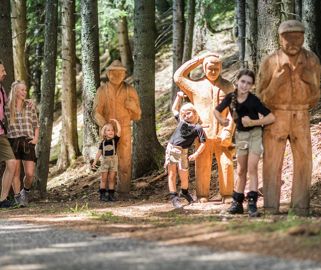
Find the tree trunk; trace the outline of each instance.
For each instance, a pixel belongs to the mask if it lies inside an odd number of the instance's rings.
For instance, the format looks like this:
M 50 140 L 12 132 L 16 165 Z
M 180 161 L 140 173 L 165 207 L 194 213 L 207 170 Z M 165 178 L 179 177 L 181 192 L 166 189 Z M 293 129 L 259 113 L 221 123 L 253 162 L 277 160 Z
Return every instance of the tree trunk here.
M 5 81 L 4 79 L 3 85 L 7 93 L 9 93 L 11 85 L 14 80 L 14 71 L 13 58 L 12 37 L 11 20 L 10 13 L 11 15 L 10 8 L 10 0 L 0 0 L 0 59 L 2 60 L 6 70 L 7 75 Z
M 245 0 L 236 0 L 237 4 L 237 6 L 236 10 L 237 10 L 236 14 L 237 18 L 238 36 L 239 58 L 240 64 L 242 68 L 244 68 L 245 54 L 245 47 L 246 23 L 245 4 Z
M 78 144 L 77 123 L 77 107 L 76 84 L 76 77 L 75 32 L 74 30 L 75 26 L 75 0 L 66 1 L 61 1 L 62 7 L 62 93 L 61 98 L 62 108 L 62 119 L 61 140 L 61 149 L 58 161 L 58 168 L 62 170 L 67 168 L 71 164 L 72 164 L 80 153 Z
M 257 68 L 257 61 L 256 57 L 257 53 L 257 30 L 258 32 L 257 25 L 257 0 L 248 0 L 246 4 L 246 42 L 245 47 L 246 45 L 245 54 L 245 67 L 246 67 L 256 72 Z
M 155 0 L 135 0 L 134 25 L 134 64 L 135 62 L 134 73 L 135 86 L 141 101 L 142 116 L 140 121 L 134 123 L 133 154 L 133 177 L 139 177 L 155 169 L 159 169 L 162 165 L 164 150 L 159 143 L 156 135 L 155 116 L 155 51 L 154 47 L 155 35 Z
M 11 0 L 12 12 L 12 23 L 13 41 L 13 45 L 14 65 L 15 77 L 16 79 L 25 81 L 27 88 L 29 88 L 29 84 L 28 80 L 26 64 L 26 58 L 25 49 L 27 33 L 26 34 L 27 29 L 26 8 L 26 0 Z
M 193 45 L 193 55 L 197 54 L 205 49 L 206 39 L 206 33 L 207 31 L 205 15 L 205 5 L 203 1 L 197 1 L 194 30 L 194 41 L 195 41 Z
M 302 3 L 302 20 L 306 28 L 305 35 L 305 41 L 304 46 L 308 49 L 316 53 L 320 59 L 321 56 L 320 43 L 321 43 L 320 38 L 321 34 L 320 25 L 321 5 L 320 1 L 308 0 L 303 0 Z
M 44 52 L 45 57 L 44 59 L 41 97 L 40 120 L 40 130 L 38 148 L 37 146 L 38 160 L 36 166 L 36 176 L 39 181 L 40 185 L 39 187 L 42 195 L 46 193 L 47 182 L 49 169 L 49 164 L 53 118 L 54 101 L 56 68 L 57 46 L 58 4 L 58 0 L 47 0 L 46 3 L 45 35 Z
M 134 65 L 132 56 L 132 52 L 130 46 L 128 34 L 128 30 L 127 17 L 123 16 L 119 18 L 118 27 L 118 32 L 119 48 L 121 59 L 122 64 L 127 68 L 127 71 L 128 75 L 131 75 L 133 71 L 133 65 Z M 125 1 L 123 0 L 118 8 L 123 11 L 124 9 L 124 5 Z
M 302 0 L 295 0 L 295 7 L 296 19 L 301 20 L 302 18 Z
M 295 19 L 295 4 L 294 0 L 282 0 L 282 21 Z
M 97 150 L 98 134 L 98 128 L 92 117 L 93 103 L 96 91 L 99 85 L 99 37 L 98 33 L 99 29 L 98 24 L 98 19 L 97 0 L 81 0 L 81 10 L 82 30 L 81 34 L 82 52 L 83 87 L 83 117 L 84 121 L 83 142 L 83 153 L 84 157 L 87 162 L 94 157 Z
M 178 68 L 182 64 L 184 45 L 184 0 L 173 0 L 173 74 Z M 172 87 L 171 104 L 174 102 L 178 89 L 176 85 L 172 79 Z
M 278 28 L 281 21 L 280 2 L 272 0 L 259 0 L 258 3 L 258 16 L 257 14 L 258 22 L 258 28 L 257 51 L 257 63 L 260 63 L 263 57 L 278 49 L 279 45 L 278 40 Z
M 182 63 L 183 63 L 191 59 L 192 55 L 193 39 L 194 30 L 195 10 L 195 0 L 190 0 L 188 1 L 187 18 L 185 30 L 184 43 L 184 47 L 183 58 Z

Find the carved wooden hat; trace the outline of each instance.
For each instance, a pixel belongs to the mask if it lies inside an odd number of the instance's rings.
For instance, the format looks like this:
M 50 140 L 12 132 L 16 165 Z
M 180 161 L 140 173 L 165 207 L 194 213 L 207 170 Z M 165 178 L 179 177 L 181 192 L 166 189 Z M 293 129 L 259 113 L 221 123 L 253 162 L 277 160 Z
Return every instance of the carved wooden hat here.
M 114 60 L 106 69 L 106 71 L 115 70 L 122 70 L 127 71 L 127 70 L 122 64 L 119 60 Z
M 303 24 L 299 21 L 295 20 L 288 20 L 281 23 L 278 29 L 278 33 L 281 34 L 288 32 L 305 32 L 305 28 Z

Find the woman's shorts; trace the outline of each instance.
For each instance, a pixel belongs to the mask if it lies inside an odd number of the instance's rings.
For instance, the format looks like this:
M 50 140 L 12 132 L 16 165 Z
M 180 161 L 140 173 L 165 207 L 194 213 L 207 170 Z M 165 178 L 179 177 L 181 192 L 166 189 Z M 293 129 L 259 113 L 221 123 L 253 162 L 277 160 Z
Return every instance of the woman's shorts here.
M 36 157 L 35 148 L 35 144 L 31 144 L 30 141 L 33 139 L 26 137 L 19 137 L 17 138 L 9 138 L 9 141 L 11 145 L 12 149 L 16 159 L 19 160 L 32 161 L 36 162 L 37 158 Z
M 15 159 L 15 157 L 10 144 L 6 135 L 0 135 L 0 162 L 10 160 Z
M 236 155 L 239 156 L 246 155 L 250 153 L 252 153 L 260 156 L 263 152 L 262 137 L 262 129 L 261 127 L 257 127 L 255 128 L 254 128 L 249 131 L 237 131 L 236 134 L 235 138 L 236 144 Z
M 166 168 L 168 164 L 177 164 L 179 169 L 184 170 L 188 170 L 189 166 L 188 159 L 188 149 L 183 149 L 183 148 L 179 146 L 175 146 L 169 143 L 167 146 L 166 150 L 165 161 L 164 167 Z
M 114 155 L 110 156 L 104 156 L 102 159 L 101 165 L 99 170 L 100 170 L 101 174 L 103 172 L 107 172 L 112 171 L 117 172 L 118 170 L 118 157 L 117 155 Z

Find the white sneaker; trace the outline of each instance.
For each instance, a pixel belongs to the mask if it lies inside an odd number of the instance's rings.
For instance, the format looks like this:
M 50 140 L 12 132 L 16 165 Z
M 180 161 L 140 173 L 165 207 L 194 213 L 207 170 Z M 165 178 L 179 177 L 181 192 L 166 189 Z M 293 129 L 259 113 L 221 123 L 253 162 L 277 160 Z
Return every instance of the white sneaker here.
M 26 189 L 22 189 L 20 192 L 20 205 L 24 207 L 27 207 L 28 206 L 29 192 L 29 191 L 24 190 Z

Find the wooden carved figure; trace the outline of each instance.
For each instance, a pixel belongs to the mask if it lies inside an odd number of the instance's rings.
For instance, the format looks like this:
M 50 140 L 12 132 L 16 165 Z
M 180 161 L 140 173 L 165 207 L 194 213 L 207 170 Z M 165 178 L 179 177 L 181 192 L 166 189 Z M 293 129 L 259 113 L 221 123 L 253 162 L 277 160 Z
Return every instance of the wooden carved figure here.
M 214 109 L 224 97 L 228 93 L 234 91 L 233 84 L 220 76 L 222 68 L 222 63 L 218 56 L 212 53 L 207 53 L 203 55 L 190 60 L 183 64 L 174 74 L 174 81 L 178 86 L 189 98 L 194 105 L 199 115 L 203 125 L 208 127 L 204 128 L 207 138 L 204 151 L 200 154 L 195 163 L 196 183 L 196 192 L 200 202 L 207 202 L 209 195 L 210 183 L 213 153 L 216 156 L 218 166 L 219 184 L 220 193 L 223 199 L 232 195 L 234 182 L 233 161 L 234 150 L 231 146 L 231 140 L 235 126 L 232 119 L 227 127 L 222 127 L 214 116 Z M 205 76 L 199 80 L 193 80 L 189 78 L 189 73 L 200 65 L 203 65 L 203 69 Z M 228 110 L 222 113 L 228 114 Z
M 304 42 L 304 26 L 301 22 L 294 20 L 289 20 L 281 23 L 278 30 L 279 35 L 280 49 L 269 55 L 264 59 L 260 67 L 258 87 L 257 92 L 262 101 L 272 112 L 276 118 L 275 122 L 264 129 L 263 140 L 264 149 L 263 172 L 263 182 L 264 204 L 266 212 L 275 213 L 279 212 L 281 183 L 281 173 L 285 148 L 287 140 L 289 140 L 293 155 L 293 176 L 291 206 L 293 212 L 299 215 L 309 215 L 309 205 L 312 168 L 312 158 L 309 109 L 317 103 L 320 97 L 320 63 L 318 57 L 312 52 L 302 47 Z
M 94 109 L 94 117 L 100 128 L 112 119 L 116 119 L 119 123 L 121 127 L 121 135 L 118 144 L 117 153 L 119 158 L 118 171 L 119 177 L 117 187 L 118 192 L 122 195 L 127 195 L 130 190 L 131 174 L 131 167 L 132 161 L 131 156 L 132 148 L 131 139 L 132 139 L 131 124 L 132 120 L 138 121 L 141 117 L 141 111 L 139 98 L 135 89 L 135 88 L 125 82 L 124 81 L 126 74 L 126 69 L 119 60 L 115 60 L 107 68 L 107 76 L 109 80 L 107 83 L 99 87 L 95 96 Z

